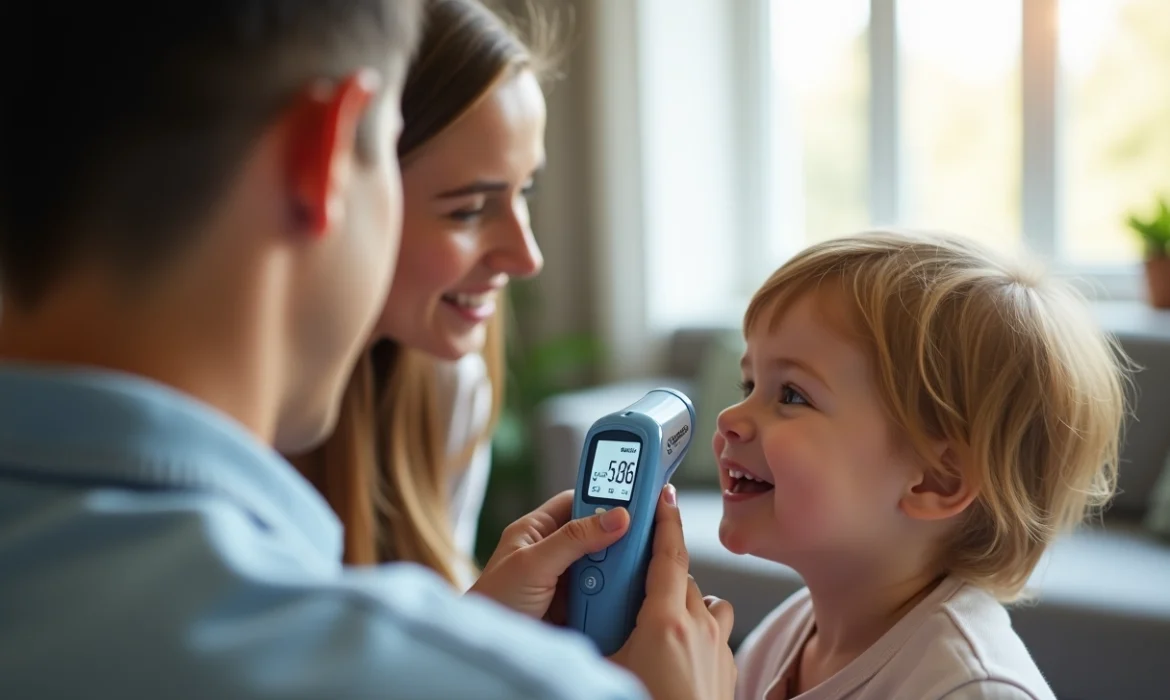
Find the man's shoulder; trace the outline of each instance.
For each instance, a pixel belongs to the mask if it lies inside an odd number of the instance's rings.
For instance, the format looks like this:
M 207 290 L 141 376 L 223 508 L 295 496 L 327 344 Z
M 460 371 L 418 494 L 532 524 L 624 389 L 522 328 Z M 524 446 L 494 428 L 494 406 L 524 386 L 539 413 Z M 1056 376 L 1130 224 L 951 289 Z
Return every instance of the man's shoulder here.
M 21 486 L 29 504 L 18 517 L 0 518 L 0 599 L 6 622 L 0 634 L 0 697 L 61 697 L 85 694 L 87 688 L 117 689 L 120 696 L 249 698 L 374 697 L 393 687 L 396 697 L 564 697 L 642 697 L 635 681 L 594 654 L 582 640 L 512 614 L 487 601 L 458 598 L 438 577 L 414 565 L 393 565 L 361 571 L 347 570 L 255 522 L 248 513 L 214 494 L 108 489 L 71 490 L 55 485 Z

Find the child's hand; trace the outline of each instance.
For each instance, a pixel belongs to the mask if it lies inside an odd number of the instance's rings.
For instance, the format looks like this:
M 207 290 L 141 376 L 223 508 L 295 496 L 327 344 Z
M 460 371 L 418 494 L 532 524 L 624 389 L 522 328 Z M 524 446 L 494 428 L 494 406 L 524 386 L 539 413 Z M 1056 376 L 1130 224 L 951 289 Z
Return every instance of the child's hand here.
M 646 580 L 646 597 L 638 615 L 636 627 L 625 645 L 612 657 L 613 661 L 636 673 L 656 700 L 717 700 L 733 698 L 737 677 L 734 659 L 728 644 L 734 617 L 731 605 L 717 598 L 703 596 L 689 572 L 689 559 L 683 536 L 681 522 L 672 487 L 666 487 L 670 495 L 661 497 L 656 513 L 656 528 L 653 555 Z
M 614 508 L 602 514 L 571 521 L 573 491 L 569 490 L 556 495 L 536 510 L 521 518 L 506 528 L 496 549 L 479 578 L 469 591 L 487 596 L 516 611 L 540 619 L 548 613 L 558 587 L 558 581 L 573 563 L 588 554 L 599 551 L 613 544 L 624 535 L 629 525 L 629 514 L 624 508 Z M 564 620 L 550 620 L 560 624 Z

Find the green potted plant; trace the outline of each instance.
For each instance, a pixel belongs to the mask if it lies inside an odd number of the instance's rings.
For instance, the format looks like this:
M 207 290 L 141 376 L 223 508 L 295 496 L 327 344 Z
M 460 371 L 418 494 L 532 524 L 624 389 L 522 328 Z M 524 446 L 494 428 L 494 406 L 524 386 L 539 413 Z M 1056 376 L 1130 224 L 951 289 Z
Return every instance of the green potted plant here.
M 1127 220 L 1128 227 L 1138 235 L 1144 245 L 1144 259 L 1146 279 L 1150 303 L 1153 307 L 1162 309 L 1170 308 L 1170 204 L 1165 196 L 1158 197 L 1156 209 L 1151 216 L 1144 218 L 1136 214 L 1131 214 Z

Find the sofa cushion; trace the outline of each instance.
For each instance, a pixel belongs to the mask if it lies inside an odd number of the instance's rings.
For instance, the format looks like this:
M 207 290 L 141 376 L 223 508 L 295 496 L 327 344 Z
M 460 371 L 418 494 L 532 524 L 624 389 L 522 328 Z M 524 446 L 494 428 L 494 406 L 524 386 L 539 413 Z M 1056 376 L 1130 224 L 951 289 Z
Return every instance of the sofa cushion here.
M 1170 430 L 1166 429 L 1170 416 L 1170 352 L 1170 341 L 1164 339 L 1122 335 L 1120 339 L 1123 349 L 1140 368 L 1134 377 L 1134 394 L 1133 417 L 1126 425 L 1118 483 L 1118 493 L 1111 507 L 1112 512 L 1133 517 L 1142 517 L 1149 505 L 1149 499 L 1170 449 Z
M 1144 519 L 1144 524 L 1148 530 L 1170 543 L 1170 456 L 1168 456 L 1164 464 L 1161 475 L 1150 496 L 1148 509 Z

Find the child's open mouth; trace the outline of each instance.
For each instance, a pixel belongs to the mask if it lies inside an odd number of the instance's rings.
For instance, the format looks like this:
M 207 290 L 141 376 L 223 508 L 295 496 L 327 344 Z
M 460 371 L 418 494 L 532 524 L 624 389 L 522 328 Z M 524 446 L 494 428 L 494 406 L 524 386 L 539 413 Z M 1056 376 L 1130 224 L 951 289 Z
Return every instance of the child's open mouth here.
M 734 470 L 726 470 L 731 484 L 727 488 L 727 494 L 739 495 L 743 495 L 764 493 L 772 490 L 774 485 L 745 472 Z

